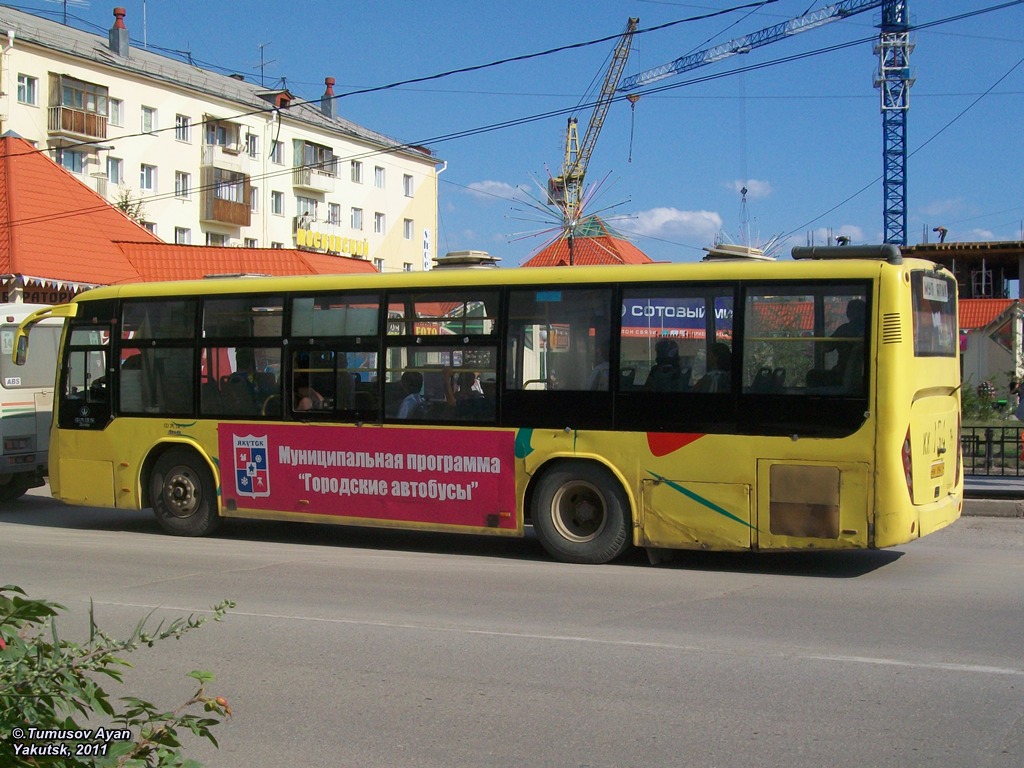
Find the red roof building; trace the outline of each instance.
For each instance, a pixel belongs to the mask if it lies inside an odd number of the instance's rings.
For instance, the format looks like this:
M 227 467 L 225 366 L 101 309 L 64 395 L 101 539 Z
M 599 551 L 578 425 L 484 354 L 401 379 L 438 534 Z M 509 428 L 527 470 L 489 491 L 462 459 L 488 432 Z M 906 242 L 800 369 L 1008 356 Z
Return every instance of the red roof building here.
M 633 264 L 645 264 L 654 263 L 649 257 L 628 241 L 624 239 L 596 215 L 583 220 L 574 230 L 572 238 L 564 232 L 555 240 L 544 247 L 521 265 L 525 267 L 534 267 Z
M 59 303 L 89 287 L 121 283 L 200 278 L 207 275 L 234 274 L 291 275 L 375 272 L 373 265 L 365 260 L 295 250 L 176 245 L 166 244 L 20 137 L 9 135 L 0 137 L 0 279 L 3 283 L 3 300 L 33 303 Z
M 973 330 L 986 327 L 1017 301 L 1013 299 L 959 299 L 959 325 L 961 330 Z

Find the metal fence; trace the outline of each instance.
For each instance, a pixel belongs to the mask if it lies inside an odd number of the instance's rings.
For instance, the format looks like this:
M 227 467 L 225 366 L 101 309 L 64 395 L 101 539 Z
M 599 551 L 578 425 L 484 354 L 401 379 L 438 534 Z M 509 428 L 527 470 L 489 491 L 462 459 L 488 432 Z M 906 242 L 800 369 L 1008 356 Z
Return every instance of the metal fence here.
M 1024 461 L 1024 431 L 1018 426 L 990 427 L 966 427 L 962 428 L 961 440 L 965 475 L 1000 476 L 1009 476 L 1014 477 L 1024 475 L 1022 468 Z

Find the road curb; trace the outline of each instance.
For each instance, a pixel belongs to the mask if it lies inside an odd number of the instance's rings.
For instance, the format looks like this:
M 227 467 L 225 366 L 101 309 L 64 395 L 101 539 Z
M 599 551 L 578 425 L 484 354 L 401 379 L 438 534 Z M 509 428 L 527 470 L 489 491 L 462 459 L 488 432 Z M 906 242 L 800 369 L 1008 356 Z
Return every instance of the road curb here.
M 1024 499 L 968 498 L 964 502 L 962 514 L 966 516 L 981 516 L 1011 518 L 1024 518 Z

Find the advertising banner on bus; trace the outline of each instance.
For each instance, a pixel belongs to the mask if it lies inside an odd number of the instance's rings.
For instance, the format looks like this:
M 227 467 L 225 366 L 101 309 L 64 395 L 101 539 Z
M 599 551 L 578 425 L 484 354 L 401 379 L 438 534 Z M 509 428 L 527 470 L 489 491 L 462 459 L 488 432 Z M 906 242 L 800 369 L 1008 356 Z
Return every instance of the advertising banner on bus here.
M 223 501 L 227 508 L 237 508 L 468 527 L 515 529 L 514 433 L 499 431 L 388 429 L 351 426 L 309 428 L 303 425 L 245 424 L 231 423 L 218 426 Z

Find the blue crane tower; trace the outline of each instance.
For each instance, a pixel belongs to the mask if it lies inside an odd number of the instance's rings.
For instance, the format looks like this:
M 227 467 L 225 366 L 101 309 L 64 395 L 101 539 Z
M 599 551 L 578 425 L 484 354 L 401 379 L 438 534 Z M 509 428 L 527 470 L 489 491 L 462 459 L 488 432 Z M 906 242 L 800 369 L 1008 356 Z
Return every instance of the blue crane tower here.
M 681 57 L 671 62 L 623 79 L 617 90 L 624 93 L 637 90 L 660 80 L 716 62 L 862 12 L 881 7 L 880 37 L 874 52 L 880 57 L 874 85 L 880 89 L 883 125 L 883 217 L 885 242 L 906 246 L 907 211 L 906 206 L 906 117 L 909 106 L 909 90 L 913 83 L 909 63 L 912 46 L 909 40 L 909 18 L 906 0 L 844 0 L 810 13 L 698 52 Z

